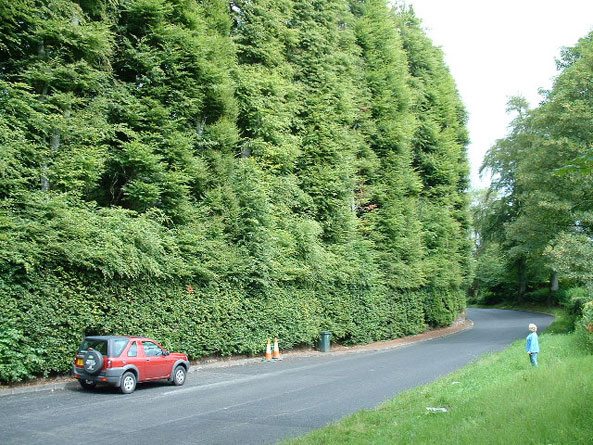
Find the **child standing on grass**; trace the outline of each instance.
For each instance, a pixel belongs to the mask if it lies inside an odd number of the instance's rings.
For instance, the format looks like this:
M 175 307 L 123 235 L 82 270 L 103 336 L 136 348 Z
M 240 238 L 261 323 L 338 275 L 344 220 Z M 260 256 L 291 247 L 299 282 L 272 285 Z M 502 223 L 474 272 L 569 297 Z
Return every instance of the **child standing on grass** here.
M 529 355 L 530 361 L 533 367 L 537 367 L 538 363 L 537 358 L 539 350 L 539 342 L 537 332 L 537 326 L 532 323 L 529 325 L 529 329 L 531 332 L 526 339 L 526 350 Z

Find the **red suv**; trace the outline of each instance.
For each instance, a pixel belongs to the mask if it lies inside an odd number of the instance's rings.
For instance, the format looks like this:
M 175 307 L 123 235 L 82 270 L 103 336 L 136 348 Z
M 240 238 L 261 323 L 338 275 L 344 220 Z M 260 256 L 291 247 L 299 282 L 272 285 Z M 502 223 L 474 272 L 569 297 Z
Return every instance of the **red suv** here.
M 92 389 L 99 383 L 106 383 L 119 387 L 122 393 L 127 394 L 134 392 L 137 383 L 162 379 L 166 379 L 173 384 L 179 386 L 184 384 L 190 364 L 186 355 L 181 353 L 171 353 L 165 349 L 152 339 L 139 337 L 115 336 L 93 336 L 86 337 L 80 346 L 73 365 L 73 376 L 78 379 L 83 389 Z

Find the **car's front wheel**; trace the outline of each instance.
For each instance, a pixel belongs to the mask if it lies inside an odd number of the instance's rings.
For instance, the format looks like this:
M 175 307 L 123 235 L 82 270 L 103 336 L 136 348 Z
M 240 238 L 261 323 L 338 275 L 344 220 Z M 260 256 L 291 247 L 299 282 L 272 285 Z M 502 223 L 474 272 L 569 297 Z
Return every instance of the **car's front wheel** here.
M 186 377 L 186 371 L 184 367 L 182 366 L 177 366 L 174 371 L 173 380 L 173 384 L 176 386 L 181 386 L 185 383 Z
M 120 385 L 120 389 L 123 394 L 128 394 L 132 393 L 135 389 L 137 380 L 135 374 L 131 372 L 126 372 L 122 377 L 121 383 Z
M 97 384 L 96 382 L 92 380 L 80 379 L 79 382 L 83 389 L 88 390 L 94 389 L 95 388 Z

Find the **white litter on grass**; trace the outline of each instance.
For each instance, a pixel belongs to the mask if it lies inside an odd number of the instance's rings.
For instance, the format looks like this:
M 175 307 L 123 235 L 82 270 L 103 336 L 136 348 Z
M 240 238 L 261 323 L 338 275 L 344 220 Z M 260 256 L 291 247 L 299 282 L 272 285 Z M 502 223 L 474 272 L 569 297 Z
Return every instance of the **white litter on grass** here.
M 429 413 L 444 412 L 448 412 L 448 410 L 446 408 L 442 407 L 426 407 L 427 412 L 428 411 L 427 415 Z
M 462 382 L 455 381 L 451 383 L 452 385 L 459 384 Z

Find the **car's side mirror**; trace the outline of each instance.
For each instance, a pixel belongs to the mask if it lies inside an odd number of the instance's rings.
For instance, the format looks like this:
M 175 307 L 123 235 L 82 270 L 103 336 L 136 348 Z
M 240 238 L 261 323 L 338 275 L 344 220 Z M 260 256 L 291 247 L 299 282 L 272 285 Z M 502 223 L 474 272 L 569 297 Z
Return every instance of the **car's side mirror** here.
M 163 355 L 165 356 L 169 356 L 170 354 L 171 353 L 167 350 L 164 350 Z

